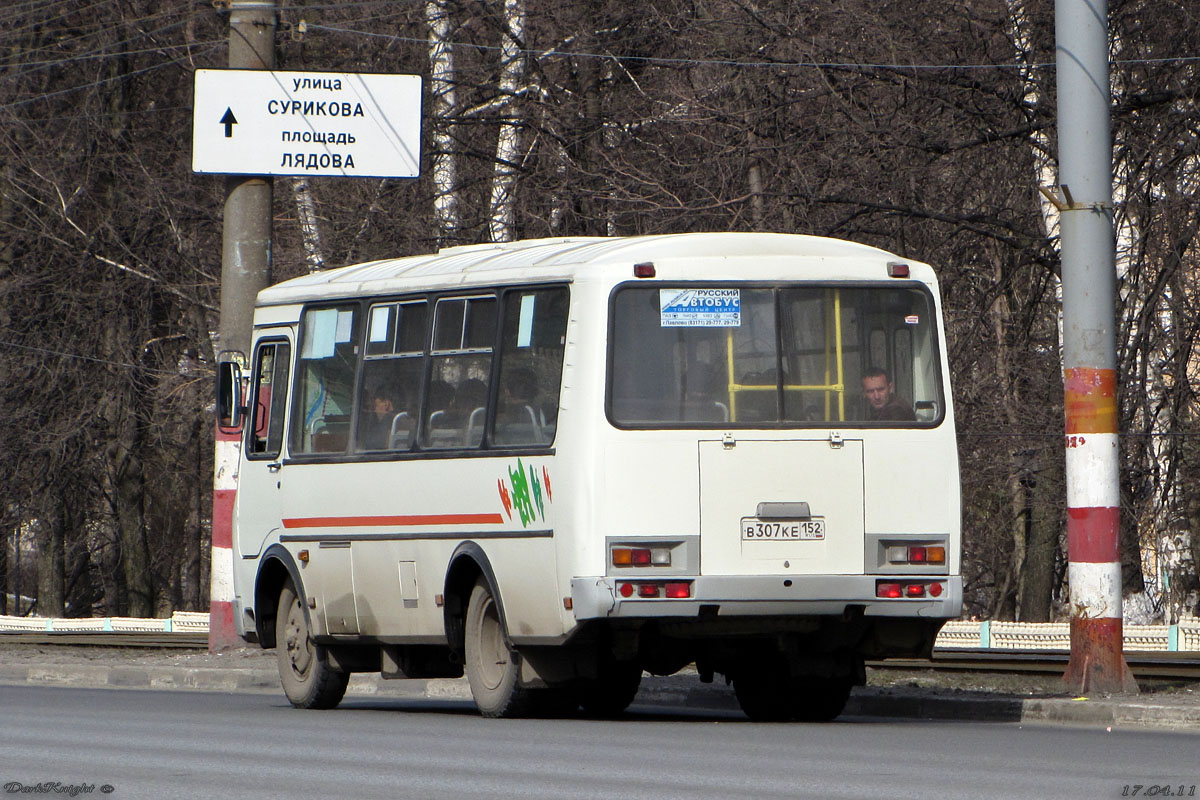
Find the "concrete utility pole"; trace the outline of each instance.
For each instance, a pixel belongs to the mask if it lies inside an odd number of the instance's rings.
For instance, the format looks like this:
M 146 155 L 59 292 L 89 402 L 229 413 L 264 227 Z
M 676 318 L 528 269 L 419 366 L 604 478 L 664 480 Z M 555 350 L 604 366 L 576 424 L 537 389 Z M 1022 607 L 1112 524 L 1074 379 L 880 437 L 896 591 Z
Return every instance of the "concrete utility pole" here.
M 1120 508 L 1115 319 L 1115 251 L 1112 215 L 1110 104 L 1106 0 L 1056 0 L 1057 72 L 1064 339 L 1064 379 L 1066 422 L 1066 467 L 1071 628 L 1071 657 L 1063 680 L 1075 692 L 1135 692 L 1139 689 L 1123 657 L 1122 593 L 1118 541 Z
M 224 211 L 219 340 L 220 350 L 237 350 L 249 355 L 253 310 L 257 293 L 270 283 L 273 181 L 267 176 L 231 176 L 226 179 L 226 198 Z M 235 434 L 224 434 L 218 429 L 216 439 L 210 582 L 210 618 L 209 651 L 215 651 L 236 645 L 239 641 L 233 623 L 233 588 L 232 519 L 240 438 Z M 232 69 L 273 69 L 275 65 L 276 7 L 274 0 L 228 0 L 230 23 L 228 67 Z

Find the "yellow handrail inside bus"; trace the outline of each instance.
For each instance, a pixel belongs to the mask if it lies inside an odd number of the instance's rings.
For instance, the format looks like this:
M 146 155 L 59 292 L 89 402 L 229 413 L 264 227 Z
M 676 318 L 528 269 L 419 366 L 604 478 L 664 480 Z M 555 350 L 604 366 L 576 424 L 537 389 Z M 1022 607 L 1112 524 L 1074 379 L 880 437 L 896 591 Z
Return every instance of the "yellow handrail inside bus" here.
M 844 360 L 840 289 L 827 289 L 826 302 L 826 314 L 833 317 L 833 326 L 826 326 L 824 351 L 825 359 L 824 384 L 783 384 L 783 391 L 819 391 L 824 393 L 825 403 L 825 420 L 830 421 L 833 397 L 837 397 L 837 421 L 845 421 L 845 405 Z M 737 398 L 740 392 L 776 392 L 779 387 L 775 384 L 743 384 L 735 380 L 736 373 L 734 353 L 734 329 L 727 329 L 727 361 L 729 380 L 729 413 L 731 421 L 738 421 Z

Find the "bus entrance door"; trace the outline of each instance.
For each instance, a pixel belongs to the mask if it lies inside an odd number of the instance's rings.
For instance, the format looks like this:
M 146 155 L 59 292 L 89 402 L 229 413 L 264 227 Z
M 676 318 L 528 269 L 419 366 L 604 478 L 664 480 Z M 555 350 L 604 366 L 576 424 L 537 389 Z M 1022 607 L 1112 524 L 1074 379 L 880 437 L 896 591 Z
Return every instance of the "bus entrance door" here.
M 247 397 L 248 415 L 243 457 L 239 467 L 236 535 L 238 555 L 246 559 L 253 559 L 260 555 L 267 538 L 281 529 L 280 500 L 284 430 L 291 364 L 291 347 L 288 330 L 280 329 L 260 338 L 255 350 L 250 385 Z

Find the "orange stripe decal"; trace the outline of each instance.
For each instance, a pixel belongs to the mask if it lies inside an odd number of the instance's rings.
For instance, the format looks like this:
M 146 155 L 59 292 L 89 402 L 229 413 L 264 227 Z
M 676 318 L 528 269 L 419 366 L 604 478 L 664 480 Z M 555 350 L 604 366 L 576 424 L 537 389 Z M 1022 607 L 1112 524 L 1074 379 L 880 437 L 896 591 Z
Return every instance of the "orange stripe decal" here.
M 1065 406 L 1066 434 L 1117 433 L 1116 370 L 1078 367 L 1064 370 Z
M 336 517 L 285 518 L 282 525 L 287 529 L 333 527 L 337 528 L 354 527 L 393 527 L 482 524 L 502 524 L 504 520 L 500 513 L 481 513 L 476 514 L 404 515 Z

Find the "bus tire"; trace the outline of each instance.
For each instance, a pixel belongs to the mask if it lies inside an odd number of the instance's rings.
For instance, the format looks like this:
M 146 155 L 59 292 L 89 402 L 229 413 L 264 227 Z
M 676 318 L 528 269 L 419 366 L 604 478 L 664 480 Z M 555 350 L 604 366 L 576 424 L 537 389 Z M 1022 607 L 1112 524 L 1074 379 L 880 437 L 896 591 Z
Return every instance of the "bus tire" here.
M 733 678 L 735 694 L 740 707 L 750 720 L 756 722 L 780 722 L 792 720 L 794 713 L 794 707 L 790 700 L 789 676 L 786 669 L 763 667 L 758 669 L 743 669 L 738 671 Z
M 326 648 L 313 642 L 309 618 L 293 583 L 289 577 L 281 589 L 276 619 L 276 657 L 282 685 L 289 702 L 297 708 L 314 709 L 330 709 L 338 705 L 347 690 L 349 674 L 335 670 L 330 666 Z
M 614 717 L 623 713 L 633 701 L 639 688 L 642 675 L 641 665 L 635 663 L 607 664 L 597 678 L 583 680 L 580 686 L 579 697 L 581 706 L 589 715 L 599 717 Z
M 793 690 L 791 701 L 795 719 L 807 722 L 825 722 L 833 720 L 842 713 L 848 700 L 853 683 L 849 678 L 839 677 L 831 678 L 807 678 L 800 688 Z
M 464 666 L 474 700 L 482 716 L 490 718 L 508 718 L 526 715 L 532 710 L 535 698 L 531 690 L 520 686 L 519 681 L 520 665 L 519 656 L 509 645 L 498 605 L 488 584 L 482 579 L 475 584 L 469 599 L 464 629 Z

